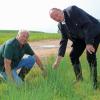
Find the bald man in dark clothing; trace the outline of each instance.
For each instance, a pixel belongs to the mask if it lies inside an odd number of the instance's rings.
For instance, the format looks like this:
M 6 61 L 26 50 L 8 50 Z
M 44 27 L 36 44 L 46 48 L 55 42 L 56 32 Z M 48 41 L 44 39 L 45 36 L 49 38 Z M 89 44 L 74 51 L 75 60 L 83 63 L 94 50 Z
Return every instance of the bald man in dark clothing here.
M 70 52 L 70 57 L 74 70 L 76 78 L 76 80 L 83 80 L 81 66 L 80 61 L 79 59 L 86 47 L 87 59 L 90 67 L 90 71 L 93 83 L 93 88 L 97 89 L 97 66 L 96 53 L 100 40 L 100 24 L 98 20 L 90 15 L 88 13 L 76 6 L 71 6 L 67 8 L 63 10 L 63 11 L 57 8 L 52 8 L 50 11 L 50 17 L 54 20 L 58 22 L 58 27 L 62 36 L 62 38 L 60 42 L 60 47 L 59 49 L 57 58 L 53 66 L 53 68 L 57 68 L 62 58 L 64 57 L 68 40 L 69 39 L 73 42 L 72 47 L 73 47 L 71 53 Z

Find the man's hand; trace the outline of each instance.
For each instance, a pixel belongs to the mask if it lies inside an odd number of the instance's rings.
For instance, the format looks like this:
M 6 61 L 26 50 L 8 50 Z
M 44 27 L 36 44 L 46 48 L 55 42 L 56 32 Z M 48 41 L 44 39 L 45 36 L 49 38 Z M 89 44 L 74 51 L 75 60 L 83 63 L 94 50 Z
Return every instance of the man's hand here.
M 57 69 L 59 65 L 59 64 L 55 62 L 52 66 L 53 69 Z
M 86 50 L 91 54 L 95 52 L 95 47 L 94 49 L 93 45 L 89 44 L 86 45 Z
M 42 71 L 42 76 L 45 78 L 47 75 L 47 70 L 45 69 L 43 70 Z
M 57 56 L 56 60 L 54 64 L 52 66 L 53 69 L 57 69 L 63 57 L 61 56 Z

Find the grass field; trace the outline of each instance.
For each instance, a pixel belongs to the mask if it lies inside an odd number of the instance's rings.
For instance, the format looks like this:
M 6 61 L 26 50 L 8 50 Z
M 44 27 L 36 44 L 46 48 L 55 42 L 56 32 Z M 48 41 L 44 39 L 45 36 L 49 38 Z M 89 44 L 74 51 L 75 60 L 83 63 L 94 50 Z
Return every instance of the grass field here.
M 60 38 L 60 34 L 54 33 L 52 33 L 48 34 L 50 33 L 36 32 L 32 32 L 31 30 L 30 34 L 29 41 L 36 41 L 48 39 L 59 39 Z M 0 44 L 1 44 L 7 40 L 16 36 L 18 31 L 0 31 Z
M 45 78 L 42 76 L 42 72 L 37 67 L 31 70 L 29 74 L 26 77 L 26 81 L 23 85 L 19 86 L 13 85 L 15 84 L 9 84 L 11 85 L 1 82 L 0 85 L 0 100 L 99 100 L 100 98 L 100 60 L 100 51 L 99 53 L 100 47 L 97 53 L 98 69 L 98 88 L 97 90 L 93 90 L 91 81 L 90 80 L 89 72 L 89 68 L 88 64 L 86 60 L 86 56 L 84 53 L 80 59 L 82 63 L 82 69 L 84 80 L 75 84 L 73 84 L 73 80 L 75 80 L 75 76 L 70 61 L 68 54 L 66 55 L 60 64 L 59 68 L 57 70 L 53 70 L 51 67 L 56 57 L 52 56 L 41 60 L 43 61 L 48 73 L 46 77 Z M 40 33 L 33 33 L 29 40 L 31 40 L 40 39 L 38 40 L 45 39 L 59 38 L 59 35 L 51 34 L 47 36 L 47 34 L 43 33 L 44 34 Z M 7 32 L 7 34 L 0 32 L 0 43 L 1 43 L 7 39 L 8 39 L 16 35 L 16 32 L 11 33 Z M 36 38 L 35 36 L 36 34 Z M 8 34 L 10 35 L 7 35 Z M 41 38 L 38 38 L 39 37 Z
M 99 87 L 97 90 L 93 90 L 92 85 L 90 80 L 89 71 L 89 67 L 85 58 L 85 54 L 83 54 L 81 58 L 82 66 L 83 75 L 84 79 L 82 82 L 79 82 L 75 84 L 73 84 L 73 81 L 75 78 L 73 71 L 73 69 L 70 62 L 69 57 L 67 54 L 64 59 L 62 61 L 58 69 L 57 70 L 53 70 L 51 67 L 54 61 L 55 57 L 50 57 L 43 60 L 43 61 L 48 72 L 48 73 L 47 77 L 44 78 L 41 74 L 41 70 L 40 72 L 39 68 L 35 68 L 27 75 L 26 80 L 26 81 L 22 86 L 18 87 L 14 86 L 15 85 L 10 85 L 2 83 L 0 85 L 0 100 L 99 100 L 100 98 L 100 62 L 98 64 L 98 76 L 99 84 L 98 82 Z M 99 52 L 98 55 L 98 59 L 99 61 L 100 54 Z

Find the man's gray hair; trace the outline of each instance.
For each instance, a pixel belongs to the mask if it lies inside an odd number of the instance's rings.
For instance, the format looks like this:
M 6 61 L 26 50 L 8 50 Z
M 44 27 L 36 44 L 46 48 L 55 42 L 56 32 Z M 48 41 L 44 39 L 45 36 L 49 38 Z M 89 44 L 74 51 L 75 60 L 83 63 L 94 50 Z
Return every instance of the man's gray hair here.
M 18 33 L 18 35 L 21 35 L 23 33 L 27 33 L 29 36 L 29 31 L 27 30 L 21 29 L 23 30 L 19 30 Z

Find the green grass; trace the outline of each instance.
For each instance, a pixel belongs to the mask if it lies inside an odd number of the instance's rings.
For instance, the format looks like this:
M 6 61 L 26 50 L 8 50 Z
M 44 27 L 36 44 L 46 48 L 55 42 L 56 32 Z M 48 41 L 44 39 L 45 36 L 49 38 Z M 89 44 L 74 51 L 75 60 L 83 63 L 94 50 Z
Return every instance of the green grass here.
M 54 33 L 50 33 L 36 32 L 32 32 L 31 30 L 30 34 L 29 41 L 36 41 L 48 39 L 59 39 L 60 38 L 60 34 Z M 0 44 L 1 44 L 7 40 L 11 38 L 17 37 L 16 36 L 18 31 L 0 31 Z
M 41 74 L 41 70 L 40 72 L 39 68 L 35 68 L 28 74 L 26 78 L 26 81 L 22 86 L 18 87 L 14 86 L 16 85 L 10 85 L 2 83 L 0 85 L 0 100 L 99 100 L 100 96 L 100 63 L 99 61 L 100 55 L 99 51 L 97 55 L 98 61 L 98 75 L 99 87 L 97 90 L 93 90 L 91 81 L 90 80 L 89 71 L 89 67 L 85 57 L 87 55 L 83 54 L 82 56 L 80 60 L 81 60 L 82 64 L 82 68 L 84 80 L 75 84 L 73 84 L 73 80 L 75 79 L 75 75 L 74 74 L 73 69 L 70 62 L 69 56 L 67 54 L 60 64 L 59 68 L 57 70 L 53 70 L 51 67 L 55 59 L 55 57 L 50 57 L 47 59 L 43 59 L 44 64 L 47 69 L 48 73 L 47 77 L 44 78 Z
M 42 74 L 39 68 L 35 68 L 30 71 L 26 78 L 26 82 L 21 86 L 20 87 L 13 84 L 0 83 L 0 100 L 99 100 L 100 96 L 100 58 L 100 52 L 97 53 L 98 69 L 98 86 L 99 86 L 97 90 L 93 90 L 91 81 L 90 80 L 89 72 L 89 68 L 88 64 L 86 60 L 86 56 L 84 53 L 80 59 L 82 63 L 82 70 L 84 79 L 83 82 L 79 82 L 75 84 L 73 84 L 73 80 L 75 80 L 75 77 L 71 63 L 68 55 L 66 55 L 60 64 L 59 68 L 57 70 L 53 70 L 51 67 L 55 59 L 53 56 L 48 58 L 42 59 L 46 68 L 48 72 L 47 78 L 46 76 L 45 78 L 40 74 Z M 40 33 L 32 32 L 29 40 L 32 41 L 44 39 L 55 39 L 60 37 L 59 34 L 49 34 L 38 32 Z M 0 31 L 0 44 L 9 39 L 16 36 L 17 32 L 18 31 Z M 100 47 L 99 49 L 98 52 L 100 49 Z

